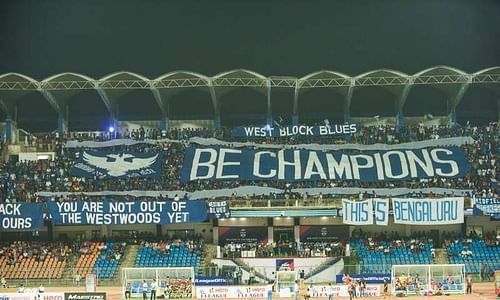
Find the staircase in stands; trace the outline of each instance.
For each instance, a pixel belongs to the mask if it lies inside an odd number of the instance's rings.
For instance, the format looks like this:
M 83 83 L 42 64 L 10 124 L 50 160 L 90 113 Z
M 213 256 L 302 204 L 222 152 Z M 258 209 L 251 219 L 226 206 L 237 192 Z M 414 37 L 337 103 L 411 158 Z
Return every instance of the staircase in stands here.
M 442 248 L 437 248 L 439 249 L 435 249 L 435 256 L 433 259 L 433 264 L 449 264 L 448 255 L 447 250 Z
M 216 257 L 217 247 L 216 245 L 210 244 L 205 244 L 203 247 L 203 253 L 201 259 L 199 271 L 198 270 L 199 275 L 209 276 L 212 275 L 218 275 L 216 274 L 211 269 L 212 259 Z
M 118 270 L 116 274 L 113 278 L 105 279 L 101 279 L 98 284 L 101 286 L 114 286 L 121 285 L 121 279 L 122 269 L 125 268 L 132 268 L 134 267 L 134 263 L 136 258 L 139 246 L 137 245 L 128 245 L 125 249 L 124 255 L 118 268 Z
M 74 270 L 75 272 L 76 263 L 78 260 L 77 255 L 73 254 L 67 258 L 66 267 L 64 271 L 62 276 L 64 284 L 66 284 L 70 285 L 74 284 L 75 274 Z M 81 283 L 83 283 L 83 279 L 82 278 Z

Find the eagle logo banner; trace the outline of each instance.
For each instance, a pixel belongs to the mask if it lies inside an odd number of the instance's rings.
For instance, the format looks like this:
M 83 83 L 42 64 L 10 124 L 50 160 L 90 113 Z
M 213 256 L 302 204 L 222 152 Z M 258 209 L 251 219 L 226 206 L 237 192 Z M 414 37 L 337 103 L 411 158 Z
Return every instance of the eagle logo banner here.
M 161 174 L 161 164 L 162 152 L 154 154 L 148 153 L 114 152 L 83 151 L 75 162 L 71 170 L 71 175 L 78 177 L 92 177 L 96 176 L 102 179 L 140 177 L 147 177 L 159 179 Z

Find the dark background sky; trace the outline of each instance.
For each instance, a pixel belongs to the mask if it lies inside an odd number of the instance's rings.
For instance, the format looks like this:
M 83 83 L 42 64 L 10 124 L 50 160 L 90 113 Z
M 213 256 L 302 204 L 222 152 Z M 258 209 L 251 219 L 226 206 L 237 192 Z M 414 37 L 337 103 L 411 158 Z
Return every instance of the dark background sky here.
M 177 1 L 85 0 L 2 0 L 0 6 L 0 73 L 15 71 L 40 79 L 59 72 L 72 71 L 99 77 L 114 71 L 129 70 L 152 77 L 177 69 L 186 69 L 209 75 L 235 68 L 246 68 L 268 75 L 288 75 L 299 76 L 321 69 L 333 69 L 353 75 L 376 68 L 391 68 L 411 73 L 439 64 L 450 65 L 470 72 L 500 64 L 500 0 L 365 0 L 317 1 L 221 0 L 203 1 L 181 0 Z
M 236 68 L 245 68 L 267 75 L 302 76 L 321 69 L 330 69 L 354 75 L 378 68 L 389 68 L 412 74 L 434 65 L 449 65 L 469 72 L 500 65 L 500 0 L 313 0 L 309 1 L 233 0 L 194 1 L 190 0 L 161 1 L 157 0 L 0 0 L 0 73 L 17 72 L 41 79 L 60 72 L 77 72 L 96 78 L 118 71 L 127 70 L 152 78 L 179 69 L 198 72 L 209 76 Z M 104 127 L 109 118 L 106 109 L 94 91 L 85 91 L 74 96 L 69 107 L 70 128 Z M 17 101 L 19 126 L 33 130 L 56 127 L 56 113 L 38 93 L 32 93 Z M 473 118 L 483 122 L 498 119 L 498 97 L 485 89 L 471 88 L 458 109 L 459 118 L 463 121 Z M 343 119 L 342 99 L 323 89 L 301 95 L 300 112 L 303 117 Z M 383 115 L 394 116 L 394 97 L 379 89 L 366 88 L 354 93 L 352 114 L 363 116 Z M 404 110 L 405 115 L 421 116 L 426 113 L 445 115 L 449 112 L 444 95 L 429 87 L 418 86 L 412 90 Z M 234 111 L 254 114 L 260 123 L 265 109 L 265 97 L 250 90 L 227 95 L 221 99 L 223 112 L 228 119 L 245 120 Z M 199 92 L 189 91 L 171 101 L 171 118 L 213 117 L 209 95 Z M 148 91 L 138 91 L 125 95 L 120 101 L 120 119 L 159 119 L 159 110 Z M 273 115 L 290 119 L 293 96 L 293 90 L 282 93 L 272 91 Z

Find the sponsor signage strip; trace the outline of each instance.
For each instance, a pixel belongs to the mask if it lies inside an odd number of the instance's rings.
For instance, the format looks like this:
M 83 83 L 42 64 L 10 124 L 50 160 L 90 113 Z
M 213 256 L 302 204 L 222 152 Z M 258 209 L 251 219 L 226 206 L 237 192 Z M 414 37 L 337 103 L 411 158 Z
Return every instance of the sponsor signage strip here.
M 258 298 L 268 298 L 268 293 L 272 291 L 272 285 L 268 285 L 264 286 L 196 286 L 196 298 L 208 299 L 217 298 L 241 298 L 245 299 Z
M 348 285 L 337 285 L 333 286 L 323 285 L 313 285 L 311 288 L 311 297 L 315 298 L 318 297 L 323 297 L 327 298 L 330 294 L 334 297 L 349 297 L 348 289 Z M 381 294 L 381 285 L 373 285 L 367 284 L 365 292 L 366 297 L 379 297 Z
M 106 293 L 102 292 L 91 292 L 93 293 L 88 292 L 84 293 L 74 292 L 66 292 L 68 293 L 64 293 L 64 300 L 106 300 Z

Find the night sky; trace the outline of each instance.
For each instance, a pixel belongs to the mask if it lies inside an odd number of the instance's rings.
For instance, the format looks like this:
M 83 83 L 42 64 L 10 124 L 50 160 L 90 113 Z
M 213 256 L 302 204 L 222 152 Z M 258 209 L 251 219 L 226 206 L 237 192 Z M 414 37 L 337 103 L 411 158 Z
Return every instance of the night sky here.
M 404 0 L 282 1 L 256 0 L 197 1 L 185 0 L 176 1 L 78 0 L 2 0 L 0 6 L 0 73 L 15 71 L 40 79 L 59 72 L 72 71 L 98 77 L 114 71 L 130 70 L 151 78 L 176 69 L 190 70 L 209 75 L 235 68 L 247 68 L 266 75 L 288 75 L 299 76 L 321 69 L 332 69 L 353 75 L 376 68 L 393 68 L 410 74 L 434 65 L 449 65 L 471 72 L 487 67 L 500 65 L 500 0 L 426 0 L 408 1 Z
M 469 72 L 500 65 L 500 0 L 360 0 L 320 1 L 220 0 L 202 1 L 182 0 L 176 1 L 84 0 L 1 0 L 0 5 L 0 73 L 17 72 L 41 79 L 60 72 L 77 72 L 97 78 L 116 71 L 127 70 L 152 78 L 174 70 L 190 70 L 210 76 L 235 68 L 245 68 L 267 75 L 302 76 L 317 70 L 330 69 L 353 75 L 378 68 L 391 68 L 410 74 L 435 65 L 449 65 Z

